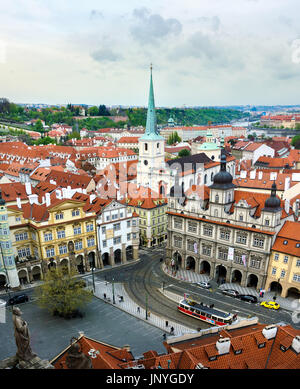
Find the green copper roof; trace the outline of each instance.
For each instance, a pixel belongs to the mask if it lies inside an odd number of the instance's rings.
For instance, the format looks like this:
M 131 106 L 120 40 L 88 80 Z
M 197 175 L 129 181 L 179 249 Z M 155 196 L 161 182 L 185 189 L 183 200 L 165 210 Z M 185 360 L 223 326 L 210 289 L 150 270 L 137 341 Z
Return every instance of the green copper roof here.
M 158 129 L 157 128 L 157 122 L 155 109 L 154 96 L 153 86 L 152 75 L 152 66 L 150 69 L 150 86 L 149 95 L 148 106 L 147 117 L 145 134 L 140 138 L 142 139 L 155 140 L 160 140 L 164 139 L 159 133 Z

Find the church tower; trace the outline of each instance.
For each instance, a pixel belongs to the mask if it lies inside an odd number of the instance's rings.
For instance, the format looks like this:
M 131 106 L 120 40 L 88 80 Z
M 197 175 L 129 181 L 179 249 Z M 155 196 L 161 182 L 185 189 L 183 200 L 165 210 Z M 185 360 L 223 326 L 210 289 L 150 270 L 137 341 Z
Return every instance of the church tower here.
M 165 168 L 165 140 L 159 133 L 157 126 L 157 122 L 155 108 L 152 75 L 152 65 L 150 68 L 150 85 L 148 105 L 146 126 L 145 133 L 139 139 L 139 161 L 137 167 L 137 184 L 143 186 L 148 187 L 159 193 L 159 184 L 161 180 L 161 173 Z

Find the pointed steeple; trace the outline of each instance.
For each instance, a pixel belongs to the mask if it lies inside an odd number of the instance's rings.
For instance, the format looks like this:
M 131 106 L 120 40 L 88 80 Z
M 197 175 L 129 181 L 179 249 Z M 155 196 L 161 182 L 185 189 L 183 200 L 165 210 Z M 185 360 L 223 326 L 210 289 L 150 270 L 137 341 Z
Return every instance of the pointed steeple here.
M 146 133 L 149 134 L 157 134 L 157 122 L 155 109 L 154 94 L 153 88 L 152 71 L 152 63 L 150 66 L 150 87 L 149 91 L 148 108 L 147 114 L 146 129 Z
M 157 128 L 157 121 L 155 109 L 154 94 L 152 75 L 152 65 L 151 63 L 150 70 L 150 87 L 149 91 L 148 108 L 147 113 L 146 128 L 144 136 L 141 138 L 150 138 L 155 140 L 156 139 L 162 139 Z

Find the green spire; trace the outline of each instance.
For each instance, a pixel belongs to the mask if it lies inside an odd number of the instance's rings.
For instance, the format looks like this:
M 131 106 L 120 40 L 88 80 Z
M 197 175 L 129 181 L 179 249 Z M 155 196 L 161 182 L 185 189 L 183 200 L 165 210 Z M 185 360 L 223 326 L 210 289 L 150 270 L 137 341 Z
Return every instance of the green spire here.
M 151 63 L 150 70 L 150 88 L 149 92 L 148 109 L 147 114 L 146 129 L 146 133 L 149 134 L 157 134 L 157 122 L 155 109 L 154 96 L 153 86 L 152 73 L 152 65 Z
M 148 108 L 147 113 L 146 128 L 145 133 L 142 137 L 143 139 L 145 138 L 150 139 L 148 138 L 155 139 L 159 139 L 163 138 L 161 137 L 157 128 L 157 121 L 155 109 L 154 96 L 153 84 L 152 75 L 152 65 L 151 63 L 150 70 L 150 87 L 149 91 Z

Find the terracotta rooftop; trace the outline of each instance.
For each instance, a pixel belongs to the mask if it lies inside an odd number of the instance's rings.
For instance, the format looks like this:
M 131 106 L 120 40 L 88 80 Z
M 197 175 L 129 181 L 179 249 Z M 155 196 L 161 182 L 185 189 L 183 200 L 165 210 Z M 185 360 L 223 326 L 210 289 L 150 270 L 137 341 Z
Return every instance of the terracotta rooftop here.
M 120 369 L 122 364 L 126 362 L 132 361 L 134 358 L 131 352 L 125 348 L 118 347 L 102 342 L 95 340 L 83 335 L 82 335 L 74 342 L 79 344 L 81 352 L 88 356 L 92 355 L 96 357 L 90 358 L 92 362 L 93 369 Z M 71 345 L 70 345 L 51 361 L 51 364 L 57 369 L 68 369 L 66 358 Z

